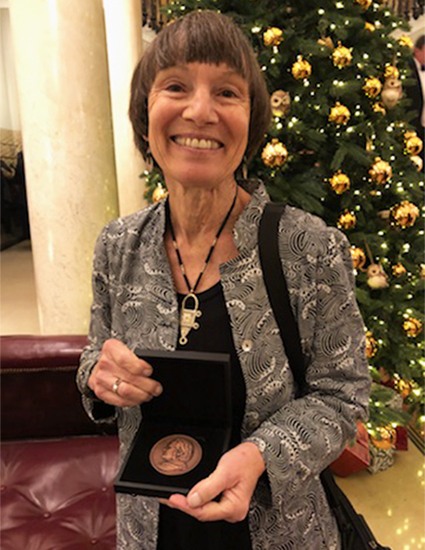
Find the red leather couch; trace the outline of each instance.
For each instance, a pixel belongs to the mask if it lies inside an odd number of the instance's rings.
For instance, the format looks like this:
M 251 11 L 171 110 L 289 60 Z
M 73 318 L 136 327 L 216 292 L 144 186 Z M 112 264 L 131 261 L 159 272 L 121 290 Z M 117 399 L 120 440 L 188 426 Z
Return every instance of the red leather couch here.
M 115 550 L 115 498 L 113 482 L 118 466 L 118 442 L 114 427 L 100 426 L 91 422 L 82 408 L 80 395 L 74 381 L 79 357 L 87 338 L 80 336 L 2 336 L 0 340 L 1 407 L 2 419 L 1 446 L 1 550 L 80 550 L 98 548 L 104 550 Z

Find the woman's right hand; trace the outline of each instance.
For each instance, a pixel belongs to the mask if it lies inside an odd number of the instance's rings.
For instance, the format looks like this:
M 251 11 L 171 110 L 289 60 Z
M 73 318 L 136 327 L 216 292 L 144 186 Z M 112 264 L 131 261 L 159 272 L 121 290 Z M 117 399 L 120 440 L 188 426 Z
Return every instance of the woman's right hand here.
M 115 339 L 108 339 L 104 344 L 99 358 L 88 381 L 88 385 L 98 398 L 106 403 L 120 407 L 126 407 L 135 406 L 148 401 L 162 393 L 162 385 L 150 378 L 153 370 L 149 363 L 139 358 L 121 342 Z

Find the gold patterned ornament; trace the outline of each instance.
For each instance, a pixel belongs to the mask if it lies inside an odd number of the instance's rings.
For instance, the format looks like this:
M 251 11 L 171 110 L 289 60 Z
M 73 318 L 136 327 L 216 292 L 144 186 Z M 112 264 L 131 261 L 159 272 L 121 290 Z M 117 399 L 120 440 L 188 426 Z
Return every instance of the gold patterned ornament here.
M 369 174 L 373 182 L 379 185 L 385 184 L 392 176 L 392 170 L 391 166 L 388 162 L 384 161 L 379 157 L 375 157 L 375 162 L 369 170 Z
M 275 117 L 285 117 L 289 114 L 291 106 L 291 101 L 290 94 L 282 90 L 276 90 L 271 96 L 270 100 L 272 112 Z
M 276 27 L 270 27 L 265 31 L 263 35 L 264 43 L 267 46 L 277 46 L 282 42 L 283 36 L 283 31 L 280 29 Z
M 419 156 L 411 156 L 410 159 L 414 164 L 416 167 L 417 171 L 421 172 L 423 168 L 423 161 L 421 157 Z
M 337 223 L 338 227 L 346 230 L 353 229 L 356 225 L 357 221 L 356 217 L 354 213 L 347 210 L 345 210 L 345 211 L 339 218 Z
M 415 337 L 419 335 L 421 333 L 422 329 L 422 324 L 418 319 L 411 317 L 410 317 L 405 320 L 403 324 L 403 328 L 409 337 Z
M 388 277 L 383 268 L 384 267 L 380 264 L 373 263 L 367 267 L 367 283 L 370 288 L 375 289 L 379 289 L 388 288 L 389 285 L 388 281 Z
M 285 146 L 275 138 L 265 146 L 262 152 L 262 159 L 265 165 L 271 167 L 279 167 L 283 165 L 286 161 L 288 156 L 288 152 Z
M 353 268 L 357 270 L 363 270 L 363 268 L 366 262 L 366 254 L 361 248 L 353 246 L 350 249 L 352 261 L 353 263 Z
M 365 29 L 370 32 L 374 32 L 376 29 L 375 25 L 371 24 L 373 23 L 367 22 L 365 24 Z
M 405 146 L 405 153 L 411 156 L 416 156 L 422 151 L 423 147 L 423 141 L 417 136 L 416 132 L 407 132 L 404 134 Z
M 367 78 L 364 87 L 363 85 L 363 89 L 367 97 L 372 98 L 374 98 L 378 96 L 382 89 L 382 84 L 380 80 L 378 78 L 374 77 L 370 77 L 368 78 Z
M 372 108 L 375 113 L 379 113 L 383 115 L 386 115 L 386 110 L 382 104 L 383 103 L 378 102 L 374 104 Z
M 400 204 L 392 206 L 390 210 L 390 215 L 391 223 L 405 229 L 414 225 L 419 215 L 419 211 L 418 207 L 414 204 L 408 201 L 402 201 Z
M 396 66 L 391 65 L 387 65 L 385 68 L 385 70 L 384 75 L 385 79 L 392 78 L 399 79 L 399 71 Z
M 392 272 L 395 277 L 401 277 L 407 273 L 407 271 L 403 264 L 399 263 L 392 266 Z
M 168 192 L 167 191 L 163 186 L 159 185 L 157 185 L 157 186 L 153 192 L 152 199 L 154 203 L 156 203 L 164 199 L 168 196 Z
M 335 47 L 333 42 L 331 38 L 329 37 L 324 37 L 322 36 L 317 42 L 318 44 L 326 47 L 332 50 L 334 50 Z
M 412 382 L 400 378 L 395 380 L 395 388 L 396 390 L 403 398 L 404 399 L 409 396 L 412 391 L 413 387 Z
M 301 55 L 297 57 L 297 61 L 293 64 L 292 69 L 292 73 L 294 77 L 298 80 L 302 80 L 307 78 L 311 75 L 312 71 L 312 66 L 308 61 L 304 60 Z
M 372 0 L 356 0 L 356 3 L 360 5 L 363 9 L 363 10 L 367 10 L 370 6 L 372 4 Z
M 403 92 L 402 85 L 401 81 L 397 78 L 392 77 L 386 79 L 381 95 L 382 102 L 386 108 L 391 109 L 395 107 L 403 96 Z
M 420 278 L 423 280 L 425 280 L 425 264 L 420 264 L 419 270 Z
M 331 108 L 329 119 L 332 122 L 336 124 L 347 124 L 349 120 L 351 115 L 349 109 L 345 106 L 340 103 L 341 102 L 336 102 L 335 106 Z
M 413 40 L 407 35 L 403 35 L 399 37 L 398 42 L 400 46 L 405 47 L 411 49 L 413 49 L 414 45 Z
M 380 427 L 376 428 L 376 434 L 371 436 L 371 441 L 373 445 L 379 449 L 386 450 L 390 449 L 395 446 L 397 435 L 395 429 L 390 426 Z
M 344 46 L 339 42 L 337 48 L 333 51 L 332 56 L 333 61 L 334 65 L 340 69 L 344 68 L 350 65 L 352 60 L 352 55 L 350 49 Z
M 366 334 L 366 355 L 368 359 L 373 358 L 376 354 L 378 350 L 378 347 L 377 342 L 373 336 L 373 334 L 371 331 L 367 331 Z
M 350 186 L 350 180 L 348 176 L 340 171 L 336 172 L 330 180 L 330 184 L 332 188 L 336 194 L 341 194 L 348 190 Z

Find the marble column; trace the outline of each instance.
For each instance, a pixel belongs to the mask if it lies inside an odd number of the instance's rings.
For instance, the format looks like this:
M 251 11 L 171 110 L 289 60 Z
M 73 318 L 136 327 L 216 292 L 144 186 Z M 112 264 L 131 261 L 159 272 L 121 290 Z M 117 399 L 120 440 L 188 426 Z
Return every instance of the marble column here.
M 142 25 L 141 4 L 140 0 L 103 0 L 105 15 L 110 84 L 115 147 L 115 155 L 120 211 L 121 216 L 133 213 L 146 205 L 144 197 L 145 185 L 144 179 L 139 176 L 146 170 L 146 166 L 141 155 L 135 147 L 132 129 L 128 114 L 131 80 L 135 68 L 142 54 Z
M 30 221 L 31 235 L 41 332 L 45 334 L 87 333 L 91 300 L 91 274 L 94 244 L 101 229 L 110 219 L 117 217 L 118 209 L 103 7 L 101 0 L 80 1 L 71 0 L 10 0 L 9 4 L 16 65 Z

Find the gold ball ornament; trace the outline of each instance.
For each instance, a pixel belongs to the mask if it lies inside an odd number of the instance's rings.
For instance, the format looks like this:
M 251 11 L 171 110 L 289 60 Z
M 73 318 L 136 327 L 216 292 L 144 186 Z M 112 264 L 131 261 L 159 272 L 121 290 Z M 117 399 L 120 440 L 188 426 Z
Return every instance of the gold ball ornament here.
M 413 40 L 407 35 L 403 35 L 399 37 L 398 42 L 400 46 L 405 47 L 411 49 L 413 49 L 414 45 Z
M 340 171 L 336 172 L 330 180 L 330 184 L 332 188 L 336 194 L 341 194 L 348 190 L 350 186 L 350 180 L 348 176 Z
M 353 268 L 357 270 L 362 270 L 367 260 L 365 252 L 360 248 L 358 247 L 352 246 L 350 249 L 352 261 L 353 263 Z
M 420 264 L 419 270 L 420 278 L 423 280 L 425 280 L 425 264 Z
M 392 266 L 392 272 L 395 277 L 401 277 L 407 273 L 407 271 L 405 267 L 400 263 L 399 263 Z
M 333 61 L 334 65 L 340 69 L 344 68 L 350 65 L 352 60 L 352 55 L 350 49 L 344 46 L 339 41 L 338 47 L 333 51 L 332 56 Z
M 329 119 L 332 122 L 336 124 L 347 124 L 349 120 L 351 115 L 349 109 L 345 106 L 339 103 L 341 102 L 336 102 L 335 106 L 331 108 Z
M 372 0 L 356 0 L 356 3 L 360 5 L 363 9 L 363 10 L 367 10 L 370 6 L 372 4 Z
M 382 185 L 386 183 L 392 176 L 392 169 L 389 163 L 383 160 L 379 157 L 375 157 L 375 162 L 369 170 L 369 174 L 373 182 L 379 184 L 377 185 Z
M 302 80 L 309 77 L 312 72 L 312 65 L 301 56 L 298 56 L 297 61 L 293 64 L 292 69 L 292 73 L 294 77 L 298 80 Z
M 279 167 L 283 165 L 286 161 L 288 156 L 288 152 L 285 146 L 275 138 L 265 146 L 262 152 L 262 159 L 265 165 L 271 167 Z
M 391 207 L 390 212 L 390 218 L 393 225 L 396 225 L 404 229 L 411 227 L 414 225 L 419 215 L 419 211 L 418 207 L 414 204 L 408 201 L 403 201 L 399 204 Z
M 390 426 L 380 427 L 376 428 L 376 434 L 370 438 L 373 445 L 379 449 L 388 450 L 395 446 L 397 434 L 396 436 L 396 430 Z
M 405 146 L 405 153 L 411 156 L 416 156 L 422 151 L 423 147 L 423 141 L 417 136 L 416 132 L 407 132 L 404 134 Z
M 365 24 L 365 29 L 370 32 L 374 32 L 376 29 L 375 25 L 371 24 L 373 23 L 367 22 Z
M 366 334 L 366 355 L 368 359 L 373 358 L 376 354 L 378 350 L 378 347 L 377 342 L 374 337 L 373 339 L 373 334 L 371 331 L 367 331 Z
M 154 203 L 160 202 L 160 201 L 164 199 L 168 196 L 168 192 L 165 188 L 160 185 L 158 185 L 153 192 L 152 199 Z
M 339 218 L 337 223 L 338 227 L 346 230 L 353 229 L 356 225 L 357 221 L 356 217 L 354 213 L 347 210 L 345 210 L 345 211 Z
M 273 115 L 276 117 L 284 117 L 288 115 L 290 111 L 291 105 L 291 101 L 290 94 L 282 90 L 276 90 L 271 96 L 270 102 Z
M 385 79 L 392 78 L 399 79 L 399 71 L 396 66 L 391 65 L 387 65 L 385 68 L 385 72 L 384 73 Z
M 411 156 L 410 158 L 416 167 L 417 171 L 421 172 L 423 168 L 423 161 L 421 157 L 419 156 Z
M 378 102 L 374 104 L 372 108 L 373 110 L 373 112 L 383 114 L 381 115 L 386 115 L 386 110 L 382 103 Z
M 415 337 L 419 335 L 421 333 L 422 329 L 422 323 L 417 319 L 409 316 L 403 324 L 403 328 L 409 337 Z
M 374 98 L 378 96 L 382 89 L 382 84 L 378 78 L 374 77 L 370 77 L 366 79 L 365 84 L 363 87 L 363 89 L 367 97 L 372 98 Z
M 404 399 L 409 396 L 412 391 L 413 387 L 412 383 L 410 381 L 406 380 L 400 378 L 395 381 L 395 388 L 397 391 L 403 398 Z
M 263 36 L 264 44 L 267 46 L 275 46 L 279 45 L 282 41 L 283 37 L 283 32 L 280 28 L 274 27 L 270 27 L 264 32 Z

